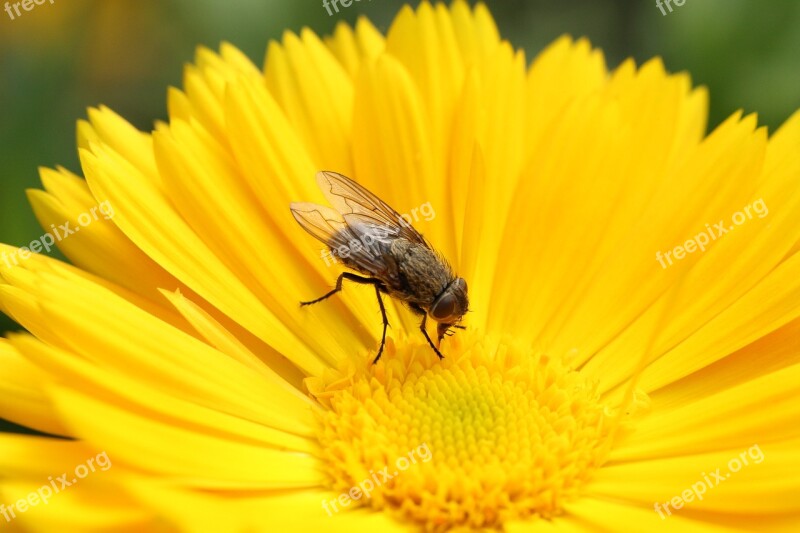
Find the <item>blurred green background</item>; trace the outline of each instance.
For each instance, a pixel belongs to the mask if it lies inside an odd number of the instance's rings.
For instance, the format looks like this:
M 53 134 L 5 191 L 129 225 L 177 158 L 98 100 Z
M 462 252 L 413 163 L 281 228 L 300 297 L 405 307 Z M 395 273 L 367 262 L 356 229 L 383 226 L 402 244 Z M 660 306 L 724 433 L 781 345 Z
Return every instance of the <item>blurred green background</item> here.
M 105 103 L 141 129 L 150 129 L 155 120 L 166 119 L 166 87 L 181 84 L 182 66 L 192 60 L 196 44 L 216 48 L 222 40 L 232 42 L 261 67 L 268 40 L 279 39 L 284 30 L 298 31 L 305 25 L 323 34 L 330 33 L 337 22 L 367 15 L 384 33 L 402 2 L 397 0 L 360 0 L 330 16 L 319 0 L 53 0 L 11 19 L 4 10 L 0 15 L 0 242 L 23 246 L 43 233 L 29 210 L 24 190 L 39 185 L 37 167 L 61 165 L 79 173 L 75 141 L 75 121 L 85 116 L 86 107 Z M 562 33 L 589 37 L 595 46 L 602 48 L 611 67 L 630 56 L 640 63 L 653 56 L 662 56 L 669 71 L 689 70 L 696 84 L 708 85 L 711 96 L 711 128 L 736 110 L 758 111 L 761 122 L 774 131 L 800 104 L 800 3 L 795 0 L 689 0 L 664 16 L 653 1 L 576 0 L 559 2 L 540 0 L 486 0 L 503 36 L 526 51 L 528 59 Z M 15 324 L 0 315 L 0 332 L 15 329 Z

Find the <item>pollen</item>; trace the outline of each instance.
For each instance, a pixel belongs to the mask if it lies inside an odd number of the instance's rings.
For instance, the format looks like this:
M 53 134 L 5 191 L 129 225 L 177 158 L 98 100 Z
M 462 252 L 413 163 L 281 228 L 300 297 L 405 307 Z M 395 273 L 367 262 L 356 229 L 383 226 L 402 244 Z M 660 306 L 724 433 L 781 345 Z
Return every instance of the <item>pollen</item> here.
M 440 361 L 425 344 L 407 341 L 389 342 L 381 363 L 348 366 L 322 379 L 307 380 L 309 391 L 328 408 L 322 416 L 319 438 L 333 491 L 346 494 L 347 510 L 366 505 L 435 532 L 456 527 L 497 528 L 507 521 L 554 517 L 561 512 L 562 505 L 578 495 L 595 470 L 602 464 L 611 436 L 610 409 L 600 403 L 596 387 L 568 365 L 568 360 L 542 354 L 507 341 L 491 341 L 466 332 L 446 341 L 446 358 Z

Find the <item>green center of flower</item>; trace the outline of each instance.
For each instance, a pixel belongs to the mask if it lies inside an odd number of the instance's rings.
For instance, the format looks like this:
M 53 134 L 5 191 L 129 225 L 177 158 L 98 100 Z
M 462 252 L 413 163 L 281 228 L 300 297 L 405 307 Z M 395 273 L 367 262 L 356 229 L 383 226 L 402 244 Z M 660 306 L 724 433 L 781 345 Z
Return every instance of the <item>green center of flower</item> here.
M 518 347 L 512 342 L 491 342 L 462 331 L 446 343 L 444 360 L 440 361 L 425 344 L 404 342 L 388 345 L 379 365 L 367 365 L 344 372 L 326 386 L 310 384 L 311 393 L 330 408 L 323 417 L 320 439 L 333 490 L 349 495 L 339 500 L 349 507 L 368 505 L 437 530 L 454 526 L 493 527 L 508 520 L 557 515 L 563 503 L 574 497 L 601 463 L 611 435 L 606 408 L 599 403 L 595 388 L 561 360 Z

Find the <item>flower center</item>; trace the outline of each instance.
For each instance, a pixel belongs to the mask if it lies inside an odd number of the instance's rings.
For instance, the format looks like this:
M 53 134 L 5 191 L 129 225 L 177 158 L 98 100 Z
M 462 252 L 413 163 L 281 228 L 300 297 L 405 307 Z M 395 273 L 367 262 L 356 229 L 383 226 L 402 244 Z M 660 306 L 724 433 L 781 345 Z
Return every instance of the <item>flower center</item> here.
M 509 341 L 492 341 L 468 332 L 460 332 L 445 343 L 445 359 L 440 361 L 426 344 L 402 340 L 396 345 L 389 341 L 380 364 L 353 365 L 324 380 L 308 380 L 309 391 L 329 408 L 323 416 L 319 438 L 334 491 L 348 495 L 334 500 L 335 511 L 367 504 L 436 530 L 455 526 L 496 527 L 507 520 L 558 515 L 563 504 L 577 495 L 592 473 L 601 465 L 610 440 L 609 411 L 600 403 L 594 386 L 560 359 L 525 349 Z

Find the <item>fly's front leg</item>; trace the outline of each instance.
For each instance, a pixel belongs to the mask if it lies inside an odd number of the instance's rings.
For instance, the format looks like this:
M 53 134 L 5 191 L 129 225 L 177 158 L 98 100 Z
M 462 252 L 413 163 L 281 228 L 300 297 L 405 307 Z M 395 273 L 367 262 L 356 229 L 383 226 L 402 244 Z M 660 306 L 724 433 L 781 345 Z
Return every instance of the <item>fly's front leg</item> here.
M 410 304 L 409 306 L 412 311 L 419 315 L 423 317 L 420 325 L 420 329 L 423 334 L 428 342 L 430 346 L 440 359 L 445 359 L 441 353 L 430 337 L 426 329 L 427 315 L 426 311 L 417 305 L 415 304 Z

